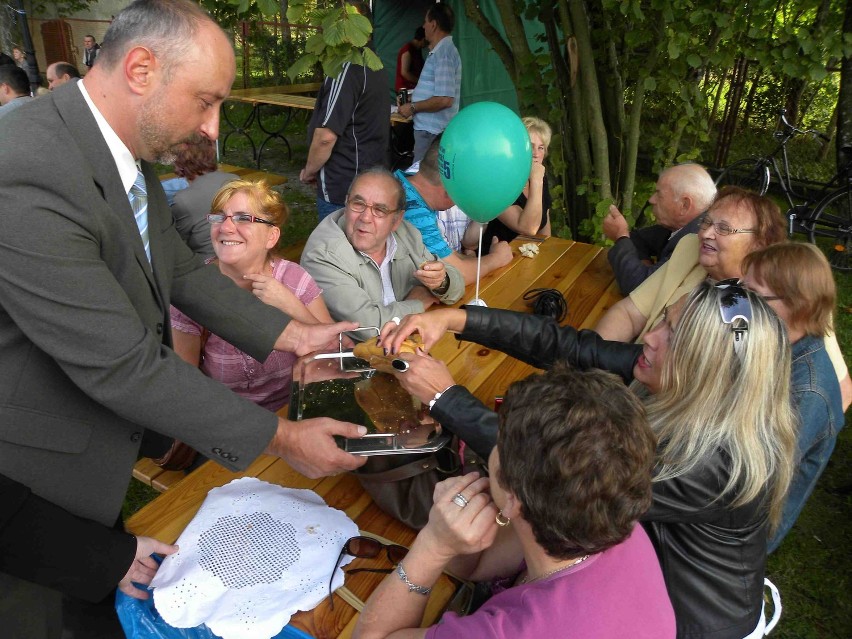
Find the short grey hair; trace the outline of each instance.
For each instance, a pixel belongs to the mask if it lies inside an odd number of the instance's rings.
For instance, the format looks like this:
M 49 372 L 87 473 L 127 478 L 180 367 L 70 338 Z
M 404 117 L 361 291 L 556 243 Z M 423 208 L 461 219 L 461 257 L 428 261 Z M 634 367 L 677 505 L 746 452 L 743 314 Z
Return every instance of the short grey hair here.
M 396 207 L 400 212 L 404 213 L 406 209 L 406 196 L 404 187 L 398 178 L 387 169 L 381 166 L 376 166 L 367 169 L 359 173 L 353 180 L 347 192 L 347 199 L 349 198 L 357 182 L 362 178 L 366 176 L 380 176 L 388 178 L 393 183 L 397 202 Z
M 194 43 L 201 24 L 206 21 L 216 24 L 207 12 L 192 0 L 135 0 L 116 16 L 106 33 L 102 42 L 97 64 L 111 68 L 121 61 L 126 53 L 132 48 L 138 46 L 146 47 L 156 56 L 163 67 L 165 80 L 169 80 L 172 69 L 187 57 Z
M 704 167 L 695 163 L 684 163 L 667 168 L 660 174 L 660 178 L 667 174 L 671 174 L 673 191 L 676 198 L 680 198 L 687 195 L 692 198 L 699 212 L 706 212 L 715 199 L 717 190 L 714 181 Z

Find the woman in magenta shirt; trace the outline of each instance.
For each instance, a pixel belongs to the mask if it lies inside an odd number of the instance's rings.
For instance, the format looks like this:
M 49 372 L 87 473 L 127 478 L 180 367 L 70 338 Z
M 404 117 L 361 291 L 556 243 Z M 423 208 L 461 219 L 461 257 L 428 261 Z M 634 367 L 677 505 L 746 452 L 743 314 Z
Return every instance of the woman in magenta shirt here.
M 651 470 L 657 445 L 639 400 L 613 375 L 597 370 L 582 372 L 558 365 L 544 375 L 534 375 L 511 386 L 501 408 L 497 443 L 488 460 L 490 480 L 473 473 L 437 484 L 428 524 L 419 534 L 407 555 L 369 598 L 354 633 L 355 639 L 482 637 L 496 638 L 659 639 L 675 638 L 675 618 L 654 548 L 637 520 L 651 503 Z M 435 627 L 419 628 L 428 592 L 444 570 L 474 581 L 500 581 L 497 591 L 480 609 L 464 618 L 448 612 Z

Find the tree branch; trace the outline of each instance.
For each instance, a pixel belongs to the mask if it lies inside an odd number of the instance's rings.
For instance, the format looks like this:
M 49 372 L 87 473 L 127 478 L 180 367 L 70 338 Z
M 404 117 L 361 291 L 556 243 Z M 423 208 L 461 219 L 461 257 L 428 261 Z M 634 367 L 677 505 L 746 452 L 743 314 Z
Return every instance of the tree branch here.
M 475 0 L 464 0 L 465 12 L 466 16 L 474 23 L 482 34 L 492 47 L 500 59 L 507 71 L 511 73 L 513 77 L 513 81 L 516 80 L 515 75 L 516 63 L 512 51 L 500 34 L 491 24 L 482 12 Z

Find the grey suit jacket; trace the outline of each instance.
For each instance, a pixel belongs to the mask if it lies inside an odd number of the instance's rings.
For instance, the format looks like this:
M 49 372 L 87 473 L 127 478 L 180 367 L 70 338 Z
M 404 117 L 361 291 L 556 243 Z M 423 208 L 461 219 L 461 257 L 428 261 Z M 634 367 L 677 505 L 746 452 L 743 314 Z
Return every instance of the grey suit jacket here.
M 196 177 L 189 183 L 188 187 L 177 192 L 171 209 L 177 232 L 192 250 L 206 258 L 215 256 L 212 244 L 209 223 L 206 216 L 210 211 L 213 199 L 220 188 L 228 182 L 239 179 L 238 175 L 217 171 Z
M 243 399 L 180 360 L 171 349 L 169 302 L 255 358 L 265 359 L 289 319 L 278 310 L 263 304 L 193 254 L 178 236 L 162 189 L 152 166 L 142 163 L 149 191 L 149 230 L 153 269 L 146 258 L 136 224 L 113 158 L 75 82 L 68 84 L 9 115 L 0 124 L 0 418 L 0 473 L 28 486 L 37 495 L 80 516 L 110 525 L 116 521 L 145 428 L 185 441 L 230 469 L 243 469 L 267 446 L 278 424 L 274 415 Z

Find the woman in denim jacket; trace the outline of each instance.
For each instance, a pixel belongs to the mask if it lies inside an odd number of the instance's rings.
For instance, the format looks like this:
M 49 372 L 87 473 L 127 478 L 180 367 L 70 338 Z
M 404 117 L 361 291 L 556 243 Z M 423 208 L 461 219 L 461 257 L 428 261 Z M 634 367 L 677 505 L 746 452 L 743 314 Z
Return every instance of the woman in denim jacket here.
M 793 405 L 799 416 L 797 464 L 784 509 L 781 523 L 769 541 L 768 552 L 774 551 L 794 524 L 827 464 L 835 446 L 838 433 L 844 424 L 840 388 L 832 365 L 824 346 L 824 335 L 832 329 L 832 314 L 836 301 L 835 284 L 830 266 L 822 252 L 813 245 L 800 243 L 785 243 L 772 246 L 748 255 L 743 262 L 744 285 L 763 296 L 785 323 L 792 348 L 792 370 L 791 393 Z

